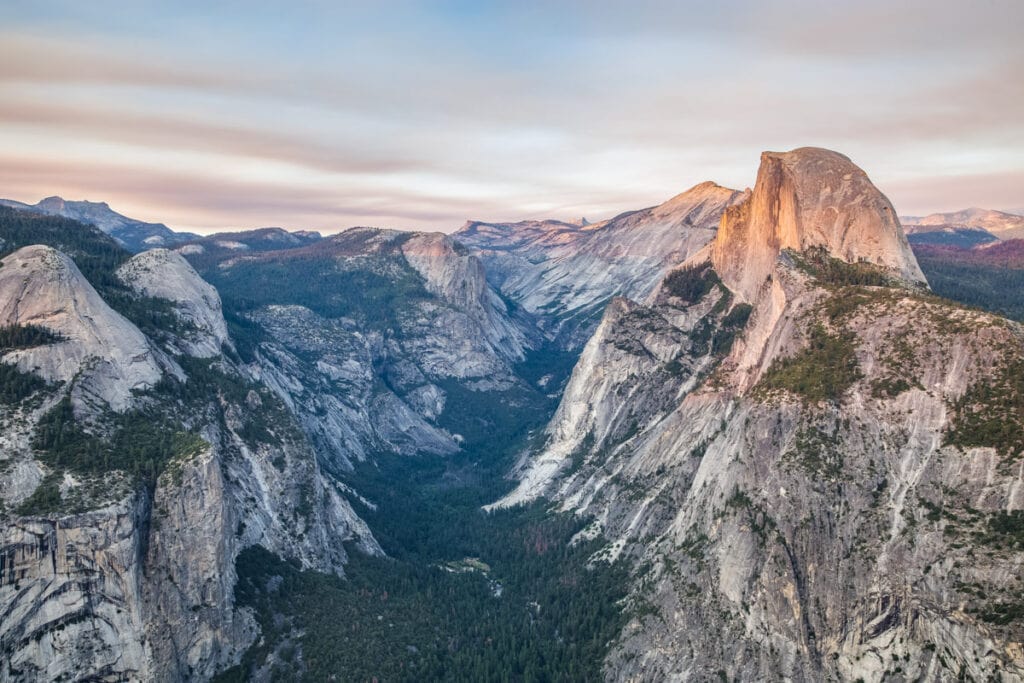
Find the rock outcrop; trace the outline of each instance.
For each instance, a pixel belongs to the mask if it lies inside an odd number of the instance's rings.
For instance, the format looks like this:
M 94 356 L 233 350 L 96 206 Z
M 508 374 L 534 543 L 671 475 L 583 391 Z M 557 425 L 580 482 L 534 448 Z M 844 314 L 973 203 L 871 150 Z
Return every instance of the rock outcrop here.
M 523 329 L 512 320 L 507 305 L 488 284 L 482 263 L 463 246 L 448 236 L 440 233 L 420 233 L 403 242 L 401 246 L 402 253 L 407 261 L 423 278 L 429 291 L 466 314 L 480 329 L 486 342 L 498 356 L 510 361 L 521 360 L 530 343 Z
M 711 261 L 716 271 L 730 289 L 746 301 L 753 301 L 773 268 L 779 252 L 785 249 L 802 251 L 818 246 L 843 261 L 875 264 L 910 282 L 924 284 L 925 279 L 918 266 L 891 204 L 870 181 L 865 173 L 842 154 L 817 148 L 801 148 L 787 153 L 765 152 L 762 156 L 754 191 L 749 200 L 727 209 L 722 218 L 719 232 L 710 250 Z
M 144 557 L 147 576 L 142 585 L 146 642 L 152 650 L 152 668 L 160 680 L 205 679 L 236 662 L 259 633 L 249 614 L 234 611 L 235 558 L 242 549 L 258 544 L 307 568 L 342 574 L 347 555 L 343 543 L 349 543 L 365 554 L 383 554 L 373 535 L 342 495 L 339 485 L 323 474 L 311 449 L 300 441 L 257 442 L 239 436 L 238 406 L 227 415 L 228 429 L 221 431 L 214 425 L 205 426 L 204 433 L 213 446 L 182 465 L 179 471 L 164 476 L 154 494 Z
M 47 679 L 81 673 L 132 680 L 203 680 L 235 662 L 259 632 L 249 615 L 234 610 L 235 557 L 244 548 L 258 543 L 313 570 L 340 573 L 347 556 L 343 544 L 350 541 L 362 553 L 381 554 L 380 547 L 333 482 L 324 477 L 309 450 L 299 445 L 247 444 L 232 430 L 217 434 L 212 425 L 204 432 L 215 444 L 162 477 L 151 499 L 147 492 L 123 486 L 120 500 L 89 511 L 8 517 L 0 526 L 0 650 L 4 654 L 0 680 Z
M 170 301 L 181 324 L 175 335 L 184 353 L 197 357 L 206 358 L 219 355 L 223 345 L 229 341 L 227 326 L 223 316 L 221 299 L 215 288 L 201 278 L 192 267 L 180 254 L 164 249 L 152 249 L 136 255 L 118 269 L 117 276 L 126 284 L 142 296 Z
M 440 455 L 457 452 L 458 444 L 452 435 L 432 423 L 445 406 L 445 394 L 412 362 L 402 359 L 402 350 L 395 342 L 388 343 L 380 333 L 360 329 L 353 321 L 327 318 L 305 307 L 296 305 L 272 305 L 253 313 L 253 320 L 267 335 L 250 370 L 256 378 L 276 391 L 300 419 L 307 434 L 321 455 L 339 470 L 345 470 L 377 453 L 422 454 Z M 381 370 L 391 386 L 382 386 Z
M 58 680 L 62 677 L 87 672 L 99 678 L 144 680 L 153 678 L 151 651 L 143 637 L 145 621 L 141 590 L 144 579 L 139 529 L 145 512 L 133 497 L 101 510 L 54 519 L 26 518 L 7 521 L 0 528 L 0 650 L 3 654 L 0 680 Z
M 234 610 L 235 558 L 242 549 L 258 544 L 305 567 L 342 574 L 348 546 L 366 554 L 382 554 L 376 540 L 345 498 L 352 493 L 324 473 L 313 449 L 277 395 L 213 349 L 228 341 L 216 294 L 178 255 L 158 251 L 129 260 L 119 274 L 143 296 L 167 297 L 181 319 L 204 335 L 182 337 L 179 330 L 165 330 L 167 337 L 192 339 L 203 360 L 163 356 L 139 328 L 109 307 L 68 256 L 47 246 L 27 246 L 7 256 L 0 267 L 0 318 L 4 325 L 34 325 L 50 331 L 56 338 L 6 352 L 3 360 L 52 381 L 23 400 L 0 400 L 0 632 L 0 680 L 205 680 L 236 661 L 259 632 L 250 614 Z M 163 452 L 152 445 L 177 444 L 155 479 L 140 478 Z M 60 409 L 67 393 L 91 410 L 70 415 Z M 124 419 L 136 418 L 126 439 L 115 441 Z M 130 449 L 146 462 L 128 462 L 117 448 Z
M 148 339 L 130 322 L 107 305 L 69 257 L 48 246 L 38 245 L 23 248 L 3 259 L 0 273 L 0 325 L 35 325 L 50 331 L 60 339 L 57 343 L 10 351 L 3 356 L 4 362 L 15 364 L 24 371 L 36 374 L 49 381 L 68 383 L 74 379 L 73 396 L 79 404 L 92 402 L 121 412 L 131 404 L 133 393 L 152 387 L 162 376 L 161 364 Z

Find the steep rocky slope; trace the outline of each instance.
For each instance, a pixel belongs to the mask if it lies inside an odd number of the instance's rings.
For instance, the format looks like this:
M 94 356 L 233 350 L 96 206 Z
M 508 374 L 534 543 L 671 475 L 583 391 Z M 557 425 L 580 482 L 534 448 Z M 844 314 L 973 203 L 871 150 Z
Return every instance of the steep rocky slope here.
M 605 534 L 610 542 L 594 561 L 626 556 L 636 563 L 631 599 L 633 616 L 605 665 L 608 678 L 624 680 L 788 679 L 797 680 L 942 680 L 956 678 L 1019 680 L 1024 676 L 1022 565 L 1024 561 L 1024 386 L 1024 329 L 1003 319 L 957 306 L 929 295 L 888 202 L 844 156 L 803 148 L 786 154 L 766 153 L 751 200 L 728 211 L 715 244 L 667 276 L 647 306 L 619 299 L 609 309 L 578 363 L 540 451 L 523 459 L 518 488 L 498 505 L 511 505 L 548 495 L 558 507 L 596 518 L 583 537 Z
M 204 679 L 234 662 L 258 635 L 251 615 L 234 610 L 235 557 L 243 548 L 259 544 L 306 567 L 328 572 L 342 572 L 348 542 L 369 555 L 382 552 L 370 532 L 351 508 L 343 486 L 323 474 L 313 449 L 275 393 L 253 381 L 243 368 L 212 350 L 225 328 L 217 296 L 180 257 L 165 252 L 132 258 L 87 226 L 13 214 L 3 213 L 0 232 L 6 254 L 0 272 L 4 392 L 0 415 L 0 680 L 167 680 Z M 61 235 L 74 249 L 84 272 L 65 254 L 47 246 L 19 246 L 20 240 Z M 114 268 L 119 274 L 139 291 L 121 290 Z M 124 313 L 115 312 L 104 295 Z
M 95 227 L 108 234 L 129 251 L 138 252 L 155 247 L 170 246 L 198 238 L 196 234 L 174 231 L 162 224 L 148 223 L 129 218 L 114 211 L 105 202 L 67 201 L 54 195 L 32 205 L 10 200 L 0 200 L 0 204 L 21 210 L 64 217 Z
M 376 453 L 451 453 L 458 450 L 461 436 L 440 426 L 439 420 L 454 391 L 459 400 L 492 400 L 495 394 L 514 401 L 526 400 L 531 391 L 513 370 L 539 337 L 528 317 L 512 313 L 487 282 L 480 261 L 448 236 L 355 228 L 301 248 L 253 253 L 193 254 L 187 247 L 182 250 L 216 285 L 230 303 L 240 329 L 248 330 L 249 344 L 241 350 L 251 370 L 276 391 L 297 414 L 316 445 L 342 471 Z
M 180 333 L 183 352 L 191 356 L 207 358 L 219 355 L 223 347 L 229 340 L 226 323 L 223 316 L 221 300 L 216 290 L 202 279 L 181 255 L 164 249 L 152 249 L 135 256 L 120 266 L 116 273 L 119 279 L 142 296 L 169 301 L 181 324 Z
M 591 334 L 605 306 L 613 296 L 620 295 L 636 299 L 645 297 L 669 269 L 711 241 L 723 211 L 746 195 L 706 181 L 656 207 L 623 214 L 603 223 L 581 226 L 551 221 L 510 224 L 469 223 L 452 236 L 478 253 L 492 279 L 503 294 L 546 323 L 547 331 L 570 347 L 580 347 Z
M 507 306 L 488 284 L 482 263 L 459 243 L 440 233 L 415 235 L 401 244 L 401 251 L 407 262 L 423 278 L 427 290 L 463 312 L 479 329 L 492 354 L 507 361 L 521 360 L 530 341 L 524 325 L 517 325 L 509 313 Z

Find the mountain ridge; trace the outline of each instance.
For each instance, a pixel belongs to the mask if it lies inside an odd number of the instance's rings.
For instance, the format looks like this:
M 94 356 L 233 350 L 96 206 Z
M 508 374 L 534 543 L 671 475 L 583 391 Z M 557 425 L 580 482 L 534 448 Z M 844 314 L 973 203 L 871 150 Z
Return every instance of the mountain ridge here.
M 798 232 L 767 244 L 773 257 L 766 272 L 719 274 L 709 248 L 669 274 L 647 303 L 616 299 L 585 348 L 540 447 L 525 451 L 514 473 L 519 486 L 496 505 L 519 505 L 544 496 L 555 509 L 594 519 L 579 538 L 607 537 L 607 547 L 593 561 L 629 559 L 636 568 L 630 600 L 636 611 L 605 663 L 609 679 L 713 678 L 819 680 L 823 678 L 885 680 L 897 658 L 908 677 L 955 675 L 957 665 L 977 679 L 997 674 L 1024 677 L 1024 652 L 997 613 L 1020 596 L 1013 549 L 954 541 L 1022 506 L 1019 461 L 1024 445 L 1024 424 L 1012 417 L 1007 441 L 968 425 L 997 409 L 984 387 L 1005 384 L 1024 360 L 1024 328 L 994 316 L 960 307 L 928 295 L 897 234 L 888 236 L 894 251 L 863 263 L 856 245 L 820 238 L 804 241 Z M 834 172 L 793 178 L 811 192 L 794 192 L 778 179 L 777 157 L 768 156 L 751 200 L 777 207 L 769 237 L 796 227 L 801 196 L 830 197 Z M 977 582 L 986 596 L 976 613 L 963 612 L 963 582 Z M 899 229 L 880 199 L 881 214 L 868 227 Z M 742 206 L 727 210 L 722 224 L 750 219 Z M 941 504 L 955 509 L 959 523 L 929 512 Z M 847 204 L 855 225 L 861 204 Z M 746 298 L 733 291 L 730 284 L 746 287 Z
M 639 299 L 649 294 L 666 270 L 685 259 L 712 239 L 721 211 L 742 199 L 745 194 L 708 182 L 701 183 L 655 207 L 625 212 L 611 219 L 583 227 L 557 222 L 534 221 L 516 224 L 469 223 L 452 236 L 476 252 L 485 263 L 492 283 L 506 296 L 542 320 L 547 334 L 569 348 L 579 348 L 597 324 L 602 309 L 615 294 Z
M 143 251 L 151 247 L 171 246 L 199 237 L 191 233 L 173 231 L 162 223 L 149 223 L 132 219 L 112 210 L 106 202 L 76 201 L 65 200 L 57 195 L 42 199 L 34 205 L 27 204 L 11 200 L 0 199 L 0 204 L 13 208 L 50 215 L 57 215 L 91 225 L 114 237 L 121 245 L 134 252 Z
M 1008 212 L 972 207 L 958 211 L 932 214 L 923 217 L 911 216 L 900 217 L 912 230 L 924 232 L 947 227 L 951 227 L 983 229 L 1001 239 L 1017 239 L 1024 238 L 1024 216 Z

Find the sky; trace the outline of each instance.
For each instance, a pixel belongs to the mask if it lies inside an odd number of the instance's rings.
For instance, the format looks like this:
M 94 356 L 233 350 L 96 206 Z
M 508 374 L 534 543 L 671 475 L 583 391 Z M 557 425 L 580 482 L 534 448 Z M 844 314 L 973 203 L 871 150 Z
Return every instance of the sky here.
M 1019 0 L 689 1 L 400 2 L 197 2 L 4 0 L 0 5 L 0 196 L 32 203 L 48 195 L 105 202 L 131 217 L 201 232 L 271 226 L 331 232 L 355 225 L 451 231 L 467 220 L 603 219 L 623 211 L 654 205 L 706 179 L 740 189 L 753 183 L 761 151 L 820 145 L 842 152 L 863 168 L 904 216 L 976 206 L 1000 209 L 1024 208 L 1024 3 Z

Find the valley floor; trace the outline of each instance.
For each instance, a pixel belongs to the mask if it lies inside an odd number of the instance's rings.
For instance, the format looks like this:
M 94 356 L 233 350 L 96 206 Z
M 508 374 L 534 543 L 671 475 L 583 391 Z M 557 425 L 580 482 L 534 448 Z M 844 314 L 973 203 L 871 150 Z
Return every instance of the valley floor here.
M 238 666 L 223 673 L 218 681 L 250 680 L 256 674 L 276 679 L 370 681 L 421 680 L 599 680 L 605 653 L 625 622 L 622 604 L 627 585 L 624 564 L 588 563 L 597 545 L 568 542 L 586 522 L 572 517 L 547 514 L 543 506 L 486 513 L 480 507 L 499 498 L 512 484 L 504 478 L 514 458 L 553 413 L 554 403 L 512 406 L 481 400 L 482 396 L 464 396 L 448 419 L 459 421 L 468 441 L 457 456 L 380 456 L 358 466 L 350 481 L 376 507 L 356 506 L 389 556 L 381 559 L 353 553 L 344 578 L 300 569 L 260 548 L 246 550 L 238 559 L 239 581 L 235 592 L 240 604 L 254 609 L 264 635 Z

